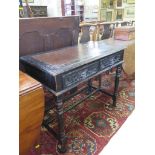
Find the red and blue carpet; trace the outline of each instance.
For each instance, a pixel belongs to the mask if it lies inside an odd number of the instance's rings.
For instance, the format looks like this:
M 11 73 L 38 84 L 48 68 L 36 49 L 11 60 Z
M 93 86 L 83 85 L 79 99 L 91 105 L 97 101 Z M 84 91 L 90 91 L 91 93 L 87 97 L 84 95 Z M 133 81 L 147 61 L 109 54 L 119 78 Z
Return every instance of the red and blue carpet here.
M 112 98 L 101 93 L 97 93 L 70 111 L 69 111 L 64 114 L 65 120 L 65 130 L 67 137 L 67 151 L 64 155 L 98 155 L 112 137 L 127 119 L 134 109 L 135 98 L 135 87 L 134 80 L 124 80 L 121 77 L 119 87 L 119 93 L 117 101 L 117 108 L 109 108 L 108 105 L 112 103 Z M 40 138 L 39 143 L 40 147 L 33 147 L 29 153 L 29 155 L 59 155 L 57 149 L 57 141 L 46 129 L 42 129 Z M 114 75 L 112 72 L 111 74 L 103 76 L 103 87 L 108 91 L 112 92 L 114 85 Z M 73 105 L 72 103 L 80 99 L 85 94 L 80 94 L 75 97 L 66 103 L 65 106 Z M 56 122 L 50 125 L 55 129 Z

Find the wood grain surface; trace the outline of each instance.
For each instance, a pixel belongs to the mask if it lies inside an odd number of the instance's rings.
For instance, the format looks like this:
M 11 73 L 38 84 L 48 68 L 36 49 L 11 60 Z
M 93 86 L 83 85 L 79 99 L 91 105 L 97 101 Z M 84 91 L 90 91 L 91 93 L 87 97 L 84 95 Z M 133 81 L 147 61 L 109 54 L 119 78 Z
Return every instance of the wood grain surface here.
M 44 94 L 43 89 L 40 83 L 30 77 L 24 73 L 20 72 L 20 76 L 19 74 L 20 79 L 19 84 L 20 84 L 19 91 L 19 143 L 20 151 L 19 149 L 20 155 L 26 155 L 31 147 L 34 145 L 39 137 L 41 125 L 43 119 L 44 111 Z

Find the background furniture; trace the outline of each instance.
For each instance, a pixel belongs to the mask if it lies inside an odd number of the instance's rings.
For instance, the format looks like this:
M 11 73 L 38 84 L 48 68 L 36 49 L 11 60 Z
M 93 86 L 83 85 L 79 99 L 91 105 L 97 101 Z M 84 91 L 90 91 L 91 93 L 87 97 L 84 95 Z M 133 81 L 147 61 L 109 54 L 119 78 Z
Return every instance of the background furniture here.
M 47 51 L 68 46 L 76 45 L 78 43 L 79 23 L 79 18 L 76 16 L 72 17 L 68 17 L 50 18 L 46 18 L 26 19 L 21 19 L 20 22 L 20 56 L 26 55 L 34 53 L 39 53 L 39 52 L 43 54 L 46 50 Z M 34 74 L 40 75 L 42 79 L 45 75 L 38 73 L 38 69 Z M 48 81 L 47 76 L 48 78 L 48 74 L 44 77 L 46 77 L 45 82 L 49 82 L 51 84 L 53 84 L 50 80 Z M 58 112 L 62 113 L 61 108 L 63 107 L 57 107 Z M 59 98 L 58 96 L 57 100 L 58 104 L 62 99 L 61 97 Z M 68 54 L 68 56 L 72 57 L 73 56 L 74 57 L 76 53 L 73 53 L 73 55 Z M 60 80 L 58 86 L 60 89 L 61 85 L 61 79 L 58 80 Z M 119 60 L 120 56 L 116 56 L 116 60 Z M 107 61 L 105 65 L 109 64 L 107 59 Z M 118 72 L 119 73 L 121 69 L 119 67 Z M 58 49 L 55 53 L 56 56 L 58 51 Z M 60 31 L 62 33 L 57 33 Z M 81 53 L 79 53 L 80 57 Z M 112 61 L 110 62 L 114 62 L 116 61 Z M 60 106 L 62 105 L 58 105 L 56 106 Z M 64 138 L 62 134 L 61 136 Z M 65 40 L 70 39 L 67 41 Z M 62 69 L 63 67 L 59 68 Z M 30 25 L 32 26 L 27 26 Z M 63 59 L 65 58 L 64 56 Z
M 90 22 L 86 23 L 85 21 L 85 23 L 83 22 L 80 24 L 81 32 L 79 40 L 80 44 L 81 43 L 87 42 L 91 40 L 93 41 L 97 41 L 107 39 L 113 37 L 113 31 L 115 27 L 115 23 L 117 22 L 103 22 L 97 21 L 99 22 Z
M 118 28 L 116 27 L 121 27 L 123 29 L 127 29 L 127 26 L 134 26 L 134 20 L 132 21 L 128 20 L 130 21 L 123 21 L 107 22 L 99 21 L 93 22 L 95 21 L 89 22 L 81 22 L 80 25 L 81 30 L 79 36 L 79 43 L 83 43 L 91 40 L 92 41 L 97 41 L 106 39 L 111 38 L 113 38 L 114 34 L 114 30 Z
M 24 67 L 27 73 L 42 83 L 48 90 L 50 92 L 55 95 L 55 103 L 57 116 L 58 126 L 58 130 L 55 134 L 59 141 L 57 149 L 61 152 L 65 152 L 66 150 L 65 144 L 66 140 L 64 128 L 64 121 L 63 116 L 64 108 L 63 110 L 64 93 L 69 91 L 76 87 L 80 84 L 91 79 L 96 76 L 104 72 L 109 70 L 114 67 L 116 67 L 116 76 L 115 80 L 114 93 L 112 94 L 105 92 L 101 86 L 101 76 L 99 76 L 99 87 L 93 87 L 91 83 L 89 83 L 88 90 L 90 93 L 85 99 L 94 93 L 100 91 L 112 97 L 113 102 L 111 106 L 116 108 L 116 100 L 118 87 L 119 83 L 119 79 L 121 72 L 123 60 L 123 57 L 125 46 L 118 44 L 114 42 L 109 42 L 105 41 L 93 42 L 89 42 L 86 44 L 79 44 L 78 46 L 68 47 L 59 50 L 51 51 L 34 55 L 30 55 L 21 57 L 20 60 Z M 51 129 L 48 124 L 44 124 L 45 127 L 51 131 Z M 95 91 L 91 93 L 91 89 L 95 89 Z M 71 94 L 72 98 L 76 94 Z
M 121 40 L 131 40 L 135 39 L 135 27 L 128 26 L 125 26 L 121 27 L 115 28 L 114 33 L 114 39 Z
M 65 16 L 78 15 L 80 17 L 80 21 L 83 21 L 84 19 L 84 5 L 82 1 L 80 0 L 62 0 L 61 3 L 63 3 L 62 6 L 62 15 Z
M 87 42 L 91 40 L 96 41 L 96 35 L 97 31 L 96 33 L 97 29 L 97 24 L 93 23 L 95 24 L 91 23 L 82 23 L 80 24 L 81 32 L 79 38 L 79 43 L 83 43 Z
M 20 71 L 19 76 L 19 120 L 19 139 L 20 155 L 27 155 L 27 154 L 29 150 L 37 140 L 39 138 L 41 126 L 43 120 L 44 110 L 44 94 L 43 89 L 40 83 L 33 79 L 31 77 Z
M 33 17 L 47 17 L 47 6 L 30 6 L 31 9 L 33 13 Z
M 34 6 L 29 6 L 31 10 L 32 14 L 32 17 L 47 17 L 48 16 L 47 11 L 47 6 L 36 6 L 32 5 Z M 24 13 L 23 17 L 29 17 L 29 15 L 28 11 L 27 6 L 23 6 Z
M 25 18 L 19 19 L 19 56 L 27 55 L 29 54 L 47 51 L 49 50 L 56 49 L 68 46 L 76 45 L 78 43 L 79 29 L 79 17 L 77 16 L 69 16 L 67 17 L 56 17 L 50 18 L 52 17 L 44 18 L 28 18 L 30 19 Z
M 20 57 L 26 55 L 42 52 L 43 53 L 49 50 L 57 49 L 63 47 L 76 45 L 78 42 L 79 30 L 79 17 L 77 16 L 69 16 L 71 17 L 66 17 L 46 18 L 39 18 L 19 19 L 19 55 Z M 26 71 L 25 70 L 24 66 L 20 63 L 20 68 L 22 71 Z M 49 102 L 52 104 L 54 103 Z

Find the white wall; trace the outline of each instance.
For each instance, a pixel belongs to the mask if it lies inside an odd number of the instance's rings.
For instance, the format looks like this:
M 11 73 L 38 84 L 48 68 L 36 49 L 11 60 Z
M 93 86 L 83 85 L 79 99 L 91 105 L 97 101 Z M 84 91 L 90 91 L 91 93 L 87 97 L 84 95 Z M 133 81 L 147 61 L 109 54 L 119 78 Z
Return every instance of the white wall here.
M 47 5 L 48 7 L 47 8 L 48 12 L 48 16 L 62 16 L 61 5 L 61 0 L 45 0 L 47 1 Z
M 99 0 L 84 0 L 84 8 L 85 6 L 84 11 L 85 9 L 84 14 L 85 21 L 90 21 L 88 20 L 93 21 L 95 20 L 96 22 L 98 20 L 99 8 Z

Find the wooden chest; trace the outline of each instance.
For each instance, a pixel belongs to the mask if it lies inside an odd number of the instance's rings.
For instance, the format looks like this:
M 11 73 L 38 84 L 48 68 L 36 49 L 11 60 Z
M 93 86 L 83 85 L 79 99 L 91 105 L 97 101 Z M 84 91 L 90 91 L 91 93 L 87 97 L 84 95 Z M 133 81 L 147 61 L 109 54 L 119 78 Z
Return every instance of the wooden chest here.
M 135 28 L 133 27 L 125 26 L 123 27 L 115 28 L 114 35 L 114 39 L 121 40 L 130 40 L 135 39 Z
M 47 17 L 47 6 L 30 6 L 31 9 L 33 13 L 34 18 L 35 17 Z
M 43 118 L 44 112 L 44 96 L 43 89 L 40 83 L 35 80 L 26 74 L 22 72 L 20 72 L 19 79 L 19 123 L 19 134 L 20 150 L 20 155 L 26 155 L 31 147 L 34 145 L 37 139 L 40 134 L 40 130 Z

